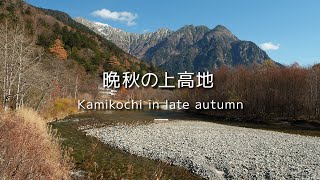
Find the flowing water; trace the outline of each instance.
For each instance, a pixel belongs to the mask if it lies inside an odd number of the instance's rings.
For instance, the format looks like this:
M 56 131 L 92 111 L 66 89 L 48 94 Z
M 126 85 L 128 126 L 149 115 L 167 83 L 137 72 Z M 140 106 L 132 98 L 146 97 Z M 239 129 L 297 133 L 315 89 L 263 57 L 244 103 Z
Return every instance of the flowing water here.
M 309 124 L 305 124 L 301 123 L 297 124 L 290 124 L 290 121 L 284 122 L 273 123 L 261 122 L 253 122 L 235 121 L 212 117 L 205 115 L 190 113 L 182 111 L 155 110 L 143 110 L 137 111 L 133 110 L 131 111 L 121 110 L 116 111 L 94 111 L 77 115 L 75 117 L 83 117 L 92 118 L 104 122 L 106 121 L 110 123 L 111 122 L 136 123 L 134 122 L 152 122 L 156 119 L 181 120 L 203 121 L 235 126 L 245 127 L 249 128 L 270 130 L 294 134 L 306 135 L 311 136 L 320 136 L 320 127 Z

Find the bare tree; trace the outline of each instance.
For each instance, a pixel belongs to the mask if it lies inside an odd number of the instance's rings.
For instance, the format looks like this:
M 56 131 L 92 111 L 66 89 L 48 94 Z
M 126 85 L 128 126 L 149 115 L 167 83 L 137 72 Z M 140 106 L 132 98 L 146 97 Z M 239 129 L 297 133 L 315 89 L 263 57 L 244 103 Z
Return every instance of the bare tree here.
M 0 52 L 1 74 L 2 80 L 1 84 L 2 94 L 2 103 L 5 110 L 7 110 L 10 105 L 17 109 L 21 106 L 23 102 L 22 98 L 25 93 L 27 84 L 32 85 L 32 82 L 29 81 L 41 59 L 42 53 L 37 51 L 37 49 L 32 42 L 27 37 L 23 28 L 18 25 L 10 26 L 7 21 L 0 28 Z
M 79 77 L 77 74 L 76 78 L 75 83 L 74 98 L 75 99 L 77 99 L 78 87 L 79 81 Z

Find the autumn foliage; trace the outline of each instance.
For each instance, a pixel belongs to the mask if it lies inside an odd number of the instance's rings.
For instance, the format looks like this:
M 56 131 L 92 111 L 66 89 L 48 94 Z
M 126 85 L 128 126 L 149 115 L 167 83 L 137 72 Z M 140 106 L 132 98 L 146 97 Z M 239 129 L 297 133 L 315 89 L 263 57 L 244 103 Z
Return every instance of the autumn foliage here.
M 272 63 L 266 62 L 265 64 L 248 68 L 248 67 L 241 66 L 234 68 L 223 67 L 214 71 L 215 79 L 215 88 L 209 90 L 201 89 L 194 89 L 186 93 L 181 92 L 182 98 L 190 102 L 201 101 L 240 101 L 244 103 L 244 110 L 240 111 L 239 110 L 231 112 L 224 111 L 210 110 L 203 111 L 202 113 L 214 115 L 229 115 L 235 117 L 241 116 L 248 117 L 258 117 L 258 119 L 277 119 L 281 118 L 288 119 L 311 119 L 320 121 L 320 69 L 317 65 L 310 68 L 303 68 L 296 64 L 286 67 L 279 67 Z
M 55 43 L 49 48 L 49 52 L 55 54 L 59 59 L 63 60 L 67 59 L 68 55 L 66 49 L 65 51 L 63 42 L 59 39 L 57 39 L 53 42 Z
M 68 98 L 57 98 L 51 103 L 49 103 L 47 108 L 43 110 L 42 114 L 45 118 L 46 119 L 50 120 L 61 119 L 71 114 L 74 114 L 78 112 L 77 105 L 74 99 Z

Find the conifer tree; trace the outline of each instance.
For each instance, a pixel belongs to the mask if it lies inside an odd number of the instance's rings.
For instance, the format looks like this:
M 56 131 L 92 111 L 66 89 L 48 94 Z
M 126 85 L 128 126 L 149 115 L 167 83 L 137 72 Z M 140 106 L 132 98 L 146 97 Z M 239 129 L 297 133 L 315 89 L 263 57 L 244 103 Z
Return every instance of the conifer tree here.
M 49 52 L 55 54 L 59 59 L 63 60 L 67 59 L 68 55 L 66 49 L 65 51 L 63 43 L 60 39 L 56 39 L 54 44 L 49 48 Z

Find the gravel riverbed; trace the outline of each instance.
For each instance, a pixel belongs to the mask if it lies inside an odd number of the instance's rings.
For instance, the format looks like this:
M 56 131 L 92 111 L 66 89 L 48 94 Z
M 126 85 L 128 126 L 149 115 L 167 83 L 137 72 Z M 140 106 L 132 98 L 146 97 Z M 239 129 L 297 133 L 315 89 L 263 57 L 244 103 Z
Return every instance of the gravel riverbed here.
M 208 122 L 188 121 L 170 121 L 165 123 L 154 123 L 146 125 L 121 125 L 104 127 L 85 130 L 86 134 L 97 138 L 105 143 L 135 155 L 147 157 L 151 159 L 160 160 L 175 165 L 182 166 L 195 173 L 207 179 L 320 179 L 320 137 L 314 137 L 288 134 L 277 132 L 246 128 L 223 125 Z

